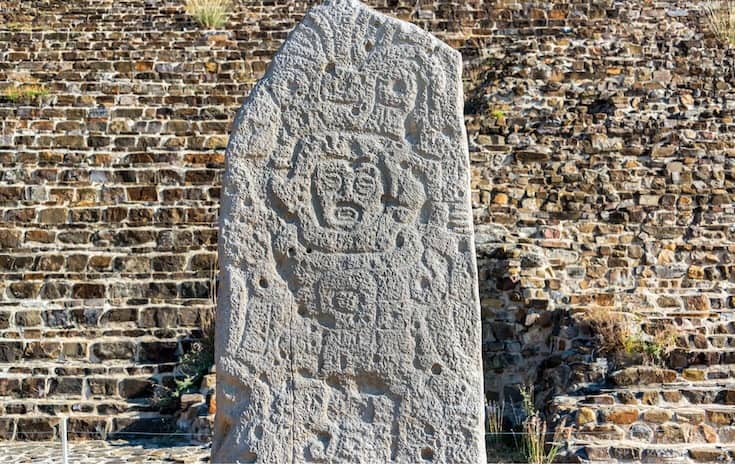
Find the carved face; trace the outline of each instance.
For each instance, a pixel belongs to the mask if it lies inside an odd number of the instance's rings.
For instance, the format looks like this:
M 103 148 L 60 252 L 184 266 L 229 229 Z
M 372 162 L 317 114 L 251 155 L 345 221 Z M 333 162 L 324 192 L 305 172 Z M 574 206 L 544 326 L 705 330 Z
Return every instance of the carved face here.
M 383 176 L 379 168 L 373 163 L 366 161 L 358 161 L 354 162 L 330 159 L 319 162 L 314 173 L 315 199 L 318 214 L 322 223 L 327 227 L 343 231 L 349 232 L 368 225 L 374 222 L 382 212 L 383 206 L 381 199 L 383 195 Z

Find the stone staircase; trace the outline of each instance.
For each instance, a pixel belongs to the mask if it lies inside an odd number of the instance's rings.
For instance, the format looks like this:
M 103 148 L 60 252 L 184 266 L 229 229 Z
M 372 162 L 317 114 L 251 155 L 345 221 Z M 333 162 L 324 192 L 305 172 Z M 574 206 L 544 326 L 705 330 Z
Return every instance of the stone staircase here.
M 554 398 L 551 409 L 559 420 L 563 417 L 571 427 L 568 444 L 567 457 L 576 461 L 589 462 L 678 462 L 733 462 L 735 456 L 735 324 L 716 315 L 703 318 L 679 318 L 671 320 L 678 326 L 677 348 L 668 356 L 665 366 L 629 366 L 608 374 L 605 381 L 577 386 L 577 390 Z
M 70 439 L 100 439 L 118 437 L 128 438 L 151 433 L 164 434 L 176 431 L 175 422 L 173 415 L 161 414 L 160 407 L 151 399 L 155 378 L 166 383 L 166 365 L 148 366 L 126 362 L 107 361 L 104 365 L 75 361 L 34 360 L 21 363 L 0 363 L 0 440 L 21 440 L 40 441 L 53 440 L 59 437 L 61 416 L 69 416 L 68 431 Z

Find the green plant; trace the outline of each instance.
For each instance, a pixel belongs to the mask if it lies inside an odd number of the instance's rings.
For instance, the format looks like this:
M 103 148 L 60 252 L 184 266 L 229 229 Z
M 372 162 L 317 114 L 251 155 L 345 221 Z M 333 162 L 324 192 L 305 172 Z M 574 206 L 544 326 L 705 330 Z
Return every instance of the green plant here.
M 49 90 L 44 85 L 34 84 L 22 84 L 5 89 L 5 97 L 9 100 L 13 102 L 32 99 L 38 97 L 48 96 Z
M 653 329 L 654 333 L 650 335 L 646 333 L 637 334 L 628 338 L 625 345 L 627 353 L 633 355 L 640 354 L 645 364 L 663 366 L 666 362 L 670 354 L 676 349 L 677 345 L 678 332 L 673 324 L 667 324 Z
M 191 347 L 181 358 L 179 363 L 174 370 L 174 376 L 176 387 L 176 391 L 179 396 L 184 393 L 199 385 L 202 379 L 209 371 L 214 363 L 214 312 L 211 307 L 203 314 L 201 323 L 203 335 L 201 339 L 194 342 Z
M 231 0 L 186 0 L 185 7 L 186 12 L 204 26 L 211 29 L 221 28 L 226 22 L 232 8 L 232 4 Z
M 679 337 L 679 333 L 676 327 L 672 324 L 666 324 L 654 333 L 651 343 L 652 349 L 650 351 L 652 356 L 651 361 L 656 364 L 660 365 L 664 365 L 670 355 L 677 347 L 677 340 Z
M 490 114 L 493 119 L 500 120 L 505 119 L 505 112 L 501 109 L 496 108 L 492 110 Z
M 727 44 L 731 45 L 735 44 L 735 1 L 731 0 L 724 0 L 719 2 L 708 2 L 704 4 L 703 9 L 710 29 L 717 39 Z
M 180 359 L 173 372 L 174 386 L 156 385 L 153 393 L 152 404 L 163 413 L 172 413 L 177 409 L 182 395 L 199 387 L 204 376 L 208 374 L 214 362 L 214 308 L 210 307 L 202 315 L 200 323 L 202 331 L 202 337 L 192 343 L 190 347 Z M 216 294 L 212 298 L 216 307 Z
M 179 393 L 164 385 L 158 384 L 154 386 L 152 400 L 152 405 L 159 410 L 160 413 L 166 414 L 170 414 L 174 412 L 178 409 L 180 402 L 180 393 Z

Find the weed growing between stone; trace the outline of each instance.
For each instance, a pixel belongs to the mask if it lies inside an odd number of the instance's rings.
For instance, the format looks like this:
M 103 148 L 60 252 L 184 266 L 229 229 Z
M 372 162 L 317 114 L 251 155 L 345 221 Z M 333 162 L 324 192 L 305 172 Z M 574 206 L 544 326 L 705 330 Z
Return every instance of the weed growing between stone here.
M 590 308 L 581 316 L 581 322 L 588 326 L 594 338 L 596 351 L 601 355 L 613 358 L 613 361 L 619 361 L 620 356 L 630 352 L 632 347 L 631 342 L 634 338 L 634 330 L 626 315 L 619 312 L 601 308 Z
M 633 314 L 619 312 L 601 308 L 590 308 L 581 317 L 581 322 L 588 327 L 593 337 L 597 354 L 604 356 L 616 367 L 622 367 L 639 362 L 646 365 L 664 366 L 677 345 L 678 332 L 673 324 L 669 323 L 650 329 L 651 334 L 645 332 L 641 327 L 640 318 Z
M 12 102 L 18 102 L 32 100 L 38 97 L 43 97 L 49 95 L 49 90 L 44 85 L 34 84 L 22 84 L 22 85 L 11 87 L 5 90 L 5 97 Z
M 177 410 L 182 395 L 198 389 L 204 376 L 208 374 L 214 363 L 214 308 L 211 308 L 202 318 L 201 324 L 203 337 L 193 343 L 190 348 L 181 358 L 179 363 L 174 369 L 174 387 L 172 388 L 162 385 L 156 385 L 154 389 L 153 404 L 163 413 L 170 413 Z
M 187 13 L 198 21 L 202 25 L 211 29 L 216 29 L 220 28 L 225 24 L 232 9 L 232 2 L 229 0 L 186 0 L 185 8 Z
M 668 324 L 654 329 L 654 334 L 649 334 L 642 332 L 633 337 L 627 341 L 627 351 L 629 355 L 639 355 L 642 359 L 643 364 L 664 367 L 670 355 L 677 346 L 676 342 L 678 337 L 678 333 L 674 324 Z

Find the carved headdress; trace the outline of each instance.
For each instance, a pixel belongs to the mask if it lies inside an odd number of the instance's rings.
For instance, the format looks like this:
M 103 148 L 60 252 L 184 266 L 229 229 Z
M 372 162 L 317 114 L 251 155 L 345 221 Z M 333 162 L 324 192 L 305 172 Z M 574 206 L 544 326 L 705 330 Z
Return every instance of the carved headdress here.
M 294 31 L 272 66 L 283 72 L 273 73 L 269 83 L 275 103 L 279 106 L 291 136 L 337 131 L 349 131 L 378 134 L 409 143 L 420 156 L 434 160 L 441 150 L 439 145 L 450 144 L 459 126 L 447 123 L 438 115 L 455 114 L 457 103 L 446 96 L 456 93 L 448 91 L 447 86 L 455 83 L 446 82 L 444 55 L 434 52 L 438 44 L 394 22 L 379 22 L 363 9 L 357 9 L 351 1 L 336 1 L 337 7 L 344 20 L 335 22 L 324 16 L 327 9 L 313 9 Z M 432 70 L 430 74 L 421 74 L 428 69 Z

